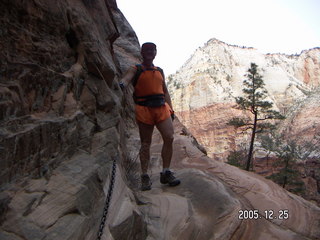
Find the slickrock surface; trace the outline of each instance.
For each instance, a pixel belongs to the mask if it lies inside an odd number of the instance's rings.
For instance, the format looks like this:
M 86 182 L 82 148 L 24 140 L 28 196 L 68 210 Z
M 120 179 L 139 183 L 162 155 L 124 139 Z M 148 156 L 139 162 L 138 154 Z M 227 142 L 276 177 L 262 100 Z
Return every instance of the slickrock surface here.
M 102 239 L 217 239 L 221 240 L 228 239 L 300 239 L 320 239 L 320 208 L 309 202 L 286 191 L 272 182 L 252 173 L 245 172 L 229 165 L 208 158 L 196 143 L 192 135 L 188 134 L 183 126 L 176 119 L 173 165 L 177 177 L 183 182 L 178 187 L 168 187 L 159 183 L 159 172 L 161 168 L 160 152 L 162 142 L 157 130 L 153 136 L 151 173 L 153 183 L 151 191 L 143 192 L 139 191 L 138 172 L 132 171 L 130 176 L 125 177 L 125 171 L 121 171 L 120 162 L 117 168 L 114 189 L 108 214 L 107 222 Z M 108 183 L 110 179 L 105 179 L 111 169 L 111 163 L 101 169 L 101 162 L 107 157 L 100 155 L 99 161 L 86 153 L 81 153 L 55 169 L 49 181 L 43 178 L 26 181 L 22 189 L 13 195 L 6 218 L 2 225 L 1 239 L 95 239 L 103 205 L 99 189 L 99 182 L 103 179 Z M 274 210 L 274 216 L 279 216 L 278 210 L 288 210 L 289 219 L 283 220 L 278 219 L 266 220 L 264 216 L 264 210 Z M 138 139 L 136 130 L 131 130 L 128 147 L 134 157 L 138 151 L 137 144 Z M 253 220 L 241 220 L 239 210 L 259 210 L 259 219 Z M 133 170 L 139 167 L 137 162 L 131 166 Z M 108 190 L 107 183 L 104 188 L 106 194 Z M 131 184 L 133 191 L 126 186 Z
M 144 217 L 149 239 L 239 239 L 319 239 L 320 235 L 319 225 L 320 215 L 320 208 L 302 198 L 288 192 L 272 182 L 252 173 L 240 170 L 227 164 L 209 159 L 195 144 L 194 139 L 191 134 L 186 134 L 184 128 L 179 122 L 175 120 L 175 133 L 173 167 L 177 176 L 183 182 L 177 187 L 162 186 L 159 181 L 159 173 L 161 169 L 161 160 L 160 156 L 161 146 L 161 139 L 157 130 L 153 136 L 152 155 L 152 191 L 137 192 L 136 196 L 140 202 L 139 209 Z M 258 210 L 260 215 L 257 220 L 239 220 L 239 210 Z M 279 217 L 279 211 L 288 210 L 289 218 L 285 220 L 277 219 L 265 220 L 264 210 L 273 210 L 274 216 Z

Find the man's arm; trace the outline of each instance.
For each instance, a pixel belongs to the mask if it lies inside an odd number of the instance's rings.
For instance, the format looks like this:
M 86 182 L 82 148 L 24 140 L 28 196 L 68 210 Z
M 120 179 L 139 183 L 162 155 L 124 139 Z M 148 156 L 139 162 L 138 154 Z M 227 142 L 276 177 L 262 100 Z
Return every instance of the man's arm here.
M 171 99 L 169 92 L 166 85 L 165 78 L 163 80 L 163 89 L 165 97 L 165 100 L 169 105 L 172 111 L 174 112 Z
M 127 71 L 123 77 L 121 79 L 119 83 L 121 88 L 124 88 L 128 86 L 135 75 L 137 70 L 134 66 L 131 66 Z
M 165 96 L 165 100 L 168 104 L 170 107 L 172 111 L 171 115 L 172 121 L 176 118 L 175 117 L 174 110 L 173 110 L 171 98 L 166 85 L 164 80 L 164 85 L 163 87 Z
M 164 89 L 165 100 L 169 105 L 172 110 L 173 110 L 171 98 L 169 93 L 165 82 L 164 81 L 163 91 Z

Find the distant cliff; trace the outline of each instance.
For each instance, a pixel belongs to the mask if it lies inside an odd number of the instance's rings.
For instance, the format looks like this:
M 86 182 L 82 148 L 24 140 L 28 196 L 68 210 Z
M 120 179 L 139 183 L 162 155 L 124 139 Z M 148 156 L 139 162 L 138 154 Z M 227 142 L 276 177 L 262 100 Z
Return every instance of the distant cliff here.
M 174 74 L 169 76 L 169 87 L 174 100 L 175 108 L 177 112 L 189 111 L 213 104 L 233 102 L 236 96 L 242 95 L 242 82 L 251 62 L 256 63 L 259 67 L 264 78 L 270 99 L 274 101 L 275 105 L 282 110 L 286 108 L 297 100 L 304 98 L 308 93 L 317 88 L 320 84 L 320 48 L 316 48 L 304 51 L 299 55 L 271 54 L 263 54 L 253 48 L 249 48 L 230 45 L 216 39 L 211 39 L 202 47 L 198 48 L 180 69 Z
M 211 156 L 221 153 L 230 149 L 233 140 L 229 138 L 232 133 L 224 134 L 224 131 L 233 131 L 224 126 L 229 118 L 240 113 L 235 107 L 235 98 L 242 95 L 242 83 L 245 78 L 246 72 L 252 62 L 256 63 L 259 67 L 268 91 L 268 100 L 273 102 L 275 108 L 285 114 L 290 113 L 300 107 L 302 101 L 307 101 L 307 97 L 317 98 L 317 94 L 313 94 L 320 85 L 320 48 L 316 48 L 304 51 L 299 55 L 271 54 L 262 54 L 255 49 L 230 45 L 216 39 L 211 39 L 202 47 L 197 49 L 191 57 L 176 73 L 168 77 L 168 84 L 173 101 L 175 110 L 181 118 L 182 121 L 200 141 L 203 144 L 207 147 Z M 224 135 L 225 141 L 219 140 L 219 144 L 211 142 Z M 318 107 L 317 101 L 311 101 L 315 104 L 314 109 Z M 216 132 L 214 135 L 212 131 L 223 131 L 220 133 Z
M 237 108 L 235 97 L 242 96 L 243 81 L 251 62 L 257 63 L 268 93 L 268 100 L 273 102 L 275 108 L 287 117 L 279 126 L 278 131 L 284 133 L 287 139 L 295 140 L 299 142 L 307 141 L 312 142 L 313 138 L 320 133 L 320 97 L 319 93 L 320 77 L 320 47 L 303 51 L 299 55 L 271 54 L 262 54 L 256 49 L 231 45 L 215 39 L 211 39 L 202 47 L 198 48 L 177 73 L 168 77 L 168 83 L 175 111 L 182 122 L 206 149 L 209 156 L 220 161 L 226 161 L 230 152 L 247 146 L 249 141 L 249 135 L 237 131 L 226 123 L 233 117 L 243 116 L 245 113 Z M 311 176 L 312 187 L 314 194 L 318 195 L 317 199 L 320 200 L 320 173 Z M 259 157 L 266 157 L 266 153 L 259 153 Z M 314 155 L 318 160 L 320 156 Z M 304 176 L 305 172 L 300 174 Z

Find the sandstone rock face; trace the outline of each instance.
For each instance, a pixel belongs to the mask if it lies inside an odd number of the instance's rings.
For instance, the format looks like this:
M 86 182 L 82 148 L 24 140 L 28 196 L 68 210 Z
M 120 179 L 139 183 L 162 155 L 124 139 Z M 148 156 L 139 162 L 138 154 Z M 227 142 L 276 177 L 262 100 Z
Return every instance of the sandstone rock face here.
M 320 48 L 306 50 L 297 55 L 273 54 L 263 54 L 252 48 L 241 47 L 227 44 L 216 39 L 211 39 L 205 46 L 198 48 L 190 58 L 177 73 L 168 77 L 168 84 L 173 101 L 174 109 L 182 122 L 206 149 L 209 156 L 217 160 L 226 162 L 230 152 L 242 148 L 248 149 L 250 138 L 249 133 L 243 133 L 226 124 L 234 117 L 246 116 L 250 119 L 250 114 L 239 110 L 235 101 L 235 97 L 242 96 L 242 84 L 251 62 L 257 63 L 269 94 L 267 100 L 274 102 L 274 108 L 286 116 L 286 120 L 282 121 L 279 130 L 284 133 L 288 139 L 302 143 L 307 141 L 319 145 L 319 138 L 315 141 L 315 136 L 319 135 L 320 129 L 319 116 L 320 106 L 319 95 L 320 73 Z M 314 153 L 313 157 L 319 159 L 320 152 Z M 320 199 L 320 192 L 316 190 L 314 194 Z M 318 178 L 313 177 L 319 187 L 320 183 Z M 260 154 L 260 158 L 266 157 Z
M 208 158 L 203 148 L 184 126 L 175 120 L 175 134 L 173 167 L 183 183 L 175 189 L 159 185 L 161 138 L 157 131 L 153 136 L 151 174 L 154 188 L 148 192 L 139 191 L 139 166 L 137 156 L 139 149 L 139 139 L 133 116 L 133 109 L 130 88 L 123 93 L 118 86 L 118 80 L 130 64 L 139 61 L 139 44 L 134 32 L 119 10 L 114 0 L 79 1 L 69 0 L 47 1 L 4 1 L 0 2 L 1 15 L 0 48 L 1 57 L 0 68 L 1 73 L 0 86 L 0 187 L 0 240 L 86 240 L 97 239 L 102 215 L 106 213 L 106 223 L 101 232 L 101 239 L 115 240 L 136 239 L 320 239 L 319 222 L 320 211 L 318 207 L 280 188 L 271 182 L 251 173 L 247 173 Z M 278 217 L 278 209 L 289 211 L 289 219 L 266 220 L 263 211 L 272 209 Z M 239 220 L 239 210 L 258 209 L 262 215 L 255 220 Z M 113 186 L 112 196 L 108 210 L 104 209 L 106 197 L 110 190 L 109 186 Z
M 2 34 L 1 39 L 1 127 L 1 142 L 5 145 L 2 149 L 5 163 L 0 166 L 1 183 L 5 183 L 20 175 L 37 171 L 44 167 L 58 163 L 61 153 L 71 156 L 77 147 L 87 150 L 91 149 L 91 138 L 98 130 L 102 131 L 119 125 L 120 119 L 121 95 L 117 83 L 120 67 L 116 60 L 120 54 L 115 53 L 113 49 L 114 41 L 120 33 L 112 14 L 113 9 L 107 1 L 60 1 L 49 4 L 43 1 L 31 2 L 2 1 L 1 6 L 3 13 L 1 17 Z M 134 54 L 138 54 L 138 45 L 137 40 L 127 39 L 135 49 Z
M 287 119 L 281 123 L 281 127 L 286 134 L 288 139 L 291 138 L 296 138 L 302 141 L 304 140 L 312 142 L 317 135 L 319 139 L 320 127 L 320 105 L 319 107 L 320 98 L 319 89 L 311 94 L 305 99 L 301 100 L 291 108 L 291 111 L 287 115 Z
M 161 171 L 161 148 L 162 140 L 157 130 L 153 136 L 152 155 L 152 167 L 151 171 L 153 184 L 151 191 L 135 193 L 140 203 L 139 209 L 144 216 L 149 239 L 255 239 L 318 239 L 320 235 L 319 229 L 319 207 L 295 195 L 288 192 L 272 182 L 258 175 L 244 171 L 224 163 L 210 159 L 195 145 L 193 136 L 185 132 L 180 122 L 175 121 L 174 125 L 175 129 L 174 152 L 172 165 L 178 178 L 182 181 L 181 185 L 173 188 L 159 184 L 159 171 Z M 257 210 L 260 215 L 254 220 L 242 220 L 240 214 L 247 210 Z M 280 219 L 279 212 L 286 208 L 290 215 L 289 220 Z M 276 214 L 277 219 L 267 220 L 264 215 L 268 210 Z M 307 227 L 307 231 L 303 230 Z
M 104 202 L 104 189 L 111 171 L 112 160 L 116 158 L 119 164 L 126 157 L 125 144 L 125 129 L 132 116 L 123 110 L 124 101 L 122 92 L 118 86 L 118 80 L 129 65 L 139 61 L 139 44 L 135 34 L 113 0 L 107 1 L 75 1 L 71 0 L 45 1 L 1 1 L 0 32 L 0 50 L 1 54 L 0 69 L 0 182 L 1 186 L 0 205 L 1 218 L 0 239 L 96 239 Z
M 211 39 L 204 47 L 198 48 L 190 58 L 176 74 L 169 76 L 168 84 L 173 100 L 174 108 L 181 120 L 191 131 L 195 136 L 208 150 L 209 156 L 216 156 L 224 152 L 223 147 L 226 151 L 233 149 L 232 145 L 234 141 L 237 141 L 237 137 L 228 130 L 229 128 L 226 124 L 229 119 L 240 114 L 238 110 L 236 110 L 235 97 L 242 96 L 242 84 L 247 70 L 250 66 L 250 62 L 255 62 L 259 67 L 268 91 L 268 100 L 273 102 L 276 109 L 287 115 L 295 109 L 296 112 L 302 101 L 309 102 L 308 96 L 317 89 L 320 83 L 320 48 L 316 48 L 304 51 L 299 55 L 269 54 L 265 55 L 257 51 L 256 49 L 229 45 L 216 39 Z M 319 108 L 318 102 L 313 101 L 312 108 Z M 225 129 L 221 133 L 217 133 L 218 129 Z M 225 154 L 221 154 L 220 160 L 224 159 Z M 222 144 L 221 138 L 225 139 Z M 317 119 L 316 116 L 310 118 Z
M 269 54 L 266 55 L 258 52 L 256 49 L 229 45 L 216 39 L 210 39 L 205 46 L 197 49 L 176 74 L 169 76 L 169 86 L 174 99 L 175 109 L 180 112 L 184 111 L 188 111 L 213 104 L 227 102 L 234 102 L 234 97 L 242 95 L 242 83 L 245 78 L 246 72 L 252 62 L 256 63 L 260 69 L 269 94 L 269 98 L 273 101 L 278 108 L 283 109 L 284 105 L 288 105 L 298 98 L 304 98 L 306 92 L 317 88 L 320 83 L 319 70 L 320 72 L 320 48 L 316 48 L 304 51 L 299 55 Z

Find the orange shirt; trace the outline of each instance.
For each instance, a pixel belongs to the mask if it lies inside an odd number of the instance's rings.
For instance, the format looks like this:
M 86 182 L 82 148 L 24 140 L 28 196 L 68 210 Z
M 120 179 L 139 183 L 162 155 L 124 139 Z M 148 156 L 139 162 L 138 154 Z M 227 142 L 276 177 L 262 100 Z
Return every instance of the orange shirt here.
M 163 86 L 163 82 L 164 80 L 160 71 L 159 71 L 155 69 L 157 68 L 153 67 L 155 70 L 145 70 L 140 74 L 139 78 L 135 87 L 135 93 L 134 91 L 135 96 L 139 97 L 151 95 L 160 94 L 164 94 Z

